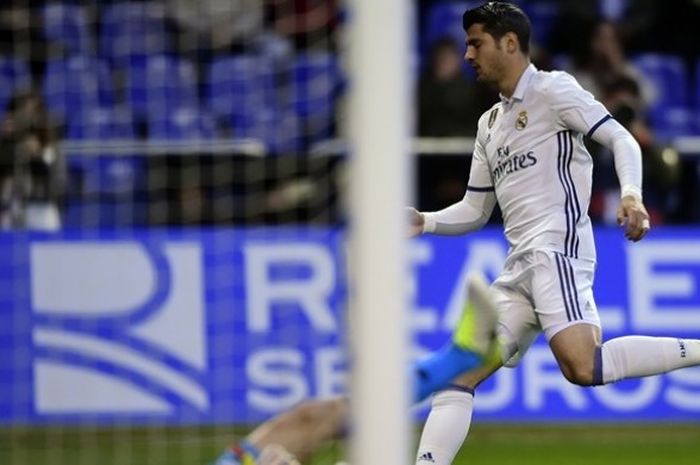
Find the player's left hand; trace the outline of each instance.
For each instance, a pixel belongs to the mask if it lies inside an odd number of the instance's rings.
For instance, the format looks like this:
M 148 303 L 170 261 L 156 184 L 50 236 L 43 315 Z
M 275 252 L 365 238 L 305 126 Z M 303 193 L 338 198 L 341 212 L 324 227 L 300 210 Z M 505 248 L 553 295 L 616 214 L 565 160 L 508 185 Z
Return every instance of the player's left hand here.
M 631 241 L 636 242 L 642 239 L 646 235 L 650 228 L 649 215 L 641 200 L 635 196 L 631 195 L 626 195 L 621 200 L 617 213 L 617 217 L 618 225 L 625 226 L 625 237 Z

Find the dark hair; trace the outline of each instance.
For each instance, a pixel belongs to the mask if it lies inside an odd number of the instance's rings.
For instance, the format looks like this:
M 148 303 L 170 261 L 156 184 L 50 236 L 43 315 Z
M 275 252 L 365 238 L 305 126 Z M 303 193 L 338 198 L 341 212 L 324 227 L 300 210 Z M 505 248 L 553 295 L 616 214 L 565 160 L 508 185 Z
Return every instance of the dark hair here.
M 489 33 L 497 40 L 503 37 L 507 32 L 513 32 L 517 36 L 520 47 L 523 53 L 529 54 L 529 44 L 531 32 L 531 26 L 530 21 L 526 14 L 517 6 L 510 3 L 495 1 L 491 1 L 476 8 L 468 10 L 464 13 L 462 22 L 465 33 L 473 24 L 482 24 L 485 32 Z
M 631 97 L 640 98 L 641 92 L 638 82 L 631 76 L 624 74 L 616 74 L 609 77 L 603 82 L 602 89 L 604 93 L 609 94 L 620 92 L 627 92 Z

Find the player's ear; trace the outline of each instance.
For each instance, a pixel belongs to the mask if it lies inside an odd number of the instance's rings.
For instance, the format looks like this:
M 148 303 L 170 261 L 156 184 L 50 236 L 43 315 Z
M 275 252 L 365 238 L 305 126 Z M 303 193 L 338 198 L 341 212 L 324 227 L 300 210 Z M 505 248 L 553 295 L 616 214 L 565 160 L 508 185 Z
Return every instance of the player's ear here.
M 519 49 L 519 44 L 517 36 L 514 32 L 509 32 L 505 34 L 506 43 L 505 44 L 507 53 L 512 53 L 510 54 L 516 53 Z

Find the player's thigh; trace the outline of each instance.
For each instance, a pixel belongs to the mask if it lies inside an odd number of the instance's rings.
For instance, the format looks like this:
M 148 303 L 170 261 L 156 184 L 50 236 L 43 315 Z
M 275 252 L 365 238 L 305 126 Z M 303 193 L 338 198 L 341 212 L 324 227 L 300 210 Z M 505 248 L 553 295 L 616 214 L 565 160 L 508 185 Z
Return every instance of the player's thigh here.
M 491 288 L 491 295 L 499 311 L 499 321 L 498 334 L 502 349 L 501 359 L 504 365 L 510 367 L 515 366 L 527 351 L 540 331 L 539 323 L 534 309 L 530 300 L 515 286 L 502 286 L 496 282 Z
M 601 343 L 600 328 L 586 323 L 582 323 L 576 325 L 570 326 L 556 334 L 549 342 L 550 347 L 562 370 L 571 372 L 582 370 L 586 372 L 593 366 L 595 353 L 597 346 Z
M 533 268 L 531 280 L 529 284 L 538 319 L 548 341 L 552 341 L 555 336 L 566 329 L 583 323 L 600 329 L 600 320 L 592 291 L 595 266 L 590 262 L 572 258 L 553 252 L 538 252 L 536 259 L 536 263 Z

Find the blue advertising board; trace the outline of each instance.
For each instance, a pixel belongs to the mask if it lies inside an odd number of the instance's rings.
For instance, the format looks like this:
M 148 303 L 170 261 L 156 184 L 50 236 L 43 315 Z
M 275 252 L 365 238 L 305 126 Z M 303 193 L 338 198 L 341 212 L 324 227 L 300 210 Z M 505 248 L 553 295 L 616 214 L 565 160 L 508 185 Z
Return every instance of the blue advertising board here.
M 214 229 L 115 231 L 67 231 L 56 234 L 0 233 L 0 424 L 152 422 L 172 424 L 245 423 L 261 420 L 308 398 L 344 394 L 347 385 L 348 359 L 344 344 L 346 299 L 345 232 L 326 229 Z M 625 241 L 620 230 L 597 230 L 598 261 L 595 290 L 606 339 L 629 334 L 665 335 L 700 339 L 700 229 L 658 229 L 637 245 Z M 477 416 L 492 421 L 700 421 L 700 369 L 695 368 L 612 386 L 585 389 L 569 384 L 560 373 L 546 343 L 540 337 L 516 369 L 502 369 L 479 389 L 476 400 Z M 465 275 L 478 269 L 494 280 L 501 268 L 508 248 L 499 229 L 488 229 L 467 237 L 424 237 L 414 240 L 410 250 L 415 272 L 405 285 L 414 303 L 409 319 L 415 335 L 415 356 L 422 356 L 446 342 L 463 303 Z

